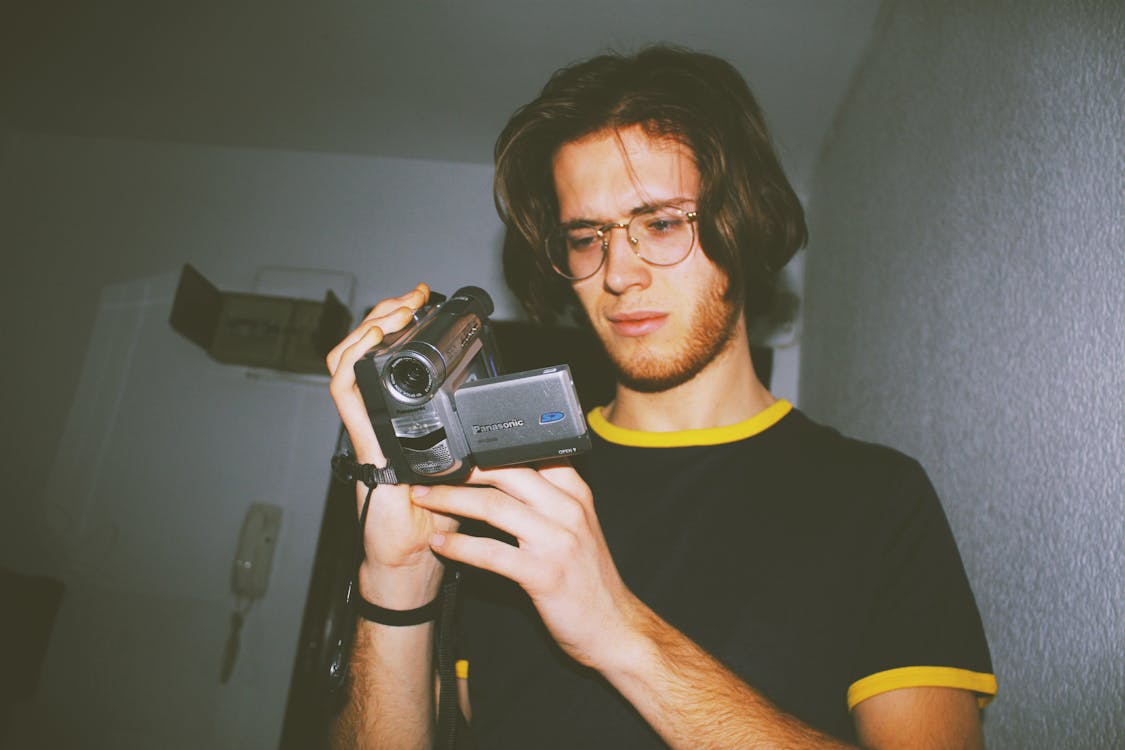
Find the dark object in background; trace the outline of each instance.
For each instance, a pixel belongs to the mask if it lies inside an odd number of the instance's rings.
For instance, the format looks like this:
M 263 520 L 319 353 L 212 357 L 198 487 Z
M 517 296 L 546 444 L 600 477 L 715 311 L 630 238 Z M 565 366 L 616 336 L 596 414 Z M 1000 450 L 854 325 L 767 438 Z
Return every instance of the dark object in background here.
M 521 321 L 492 321 L 494 339 L 506 372 L 516 372 L 562 363 L 569 364 L 580 402 L 586 411 L 596 405 L 608 403 L 613 397 L 615 382 L 611 365 L 595 334 L 587 329 L 544 327 Z
M 351 313 L 330 289 L 322 302 L 256 294 L 220 291 L 190 264 L 184 264 L 169 320 L 174 329 L 206 350 L 211 357 L 223 363 L 301 373 L 327 375 L 325 356 L 348 332 L 351 322 Z
M 0 567 L 0 601 L 4 602 L 3 613 L 0 617 L 0 741 L 5 737 L 10 717 L 16 703 L 27 700 L 34 694 L 39 680 L 56 614 L 60 605 L 64 589 L 62 582 L 44 577 L 22 575 Z

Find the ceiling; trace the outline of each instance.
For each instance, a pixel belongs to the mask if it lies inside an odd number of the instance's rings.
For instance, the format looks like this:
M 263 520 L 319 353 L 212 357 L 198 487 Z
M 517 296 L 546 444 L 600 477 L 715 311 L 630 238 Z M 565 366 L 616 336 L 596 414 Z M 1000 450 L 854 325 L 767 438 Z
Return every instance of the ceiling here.
M 493 141 L 512 110 L 533 97 L 554 68 L 610 48 L 627 52 L 649 42 L 667 41 L 723 55 L 743 71 L 761 102 L 798 191 L 803 192 L 833 116 L 874 33 L 881 0 L 554 0 L 403 1 L 323 0 L 317 3 L 280 0 L 169 2 L 162 0 L 60 1 L 2 0 L 0 39 L 0 125 L 7 130 L 128 139 L 175 141 L 237 147 L 293 149 L 490 164 Z

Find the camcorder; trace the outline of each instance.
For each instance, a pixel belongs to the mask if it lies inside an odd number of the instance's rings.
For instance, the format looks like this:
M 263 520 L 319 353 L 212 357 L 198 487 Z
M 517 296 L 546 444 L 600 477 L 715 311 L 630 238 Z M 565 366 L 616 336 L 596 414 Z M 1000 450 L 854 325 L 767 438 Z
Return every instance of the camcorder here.
M 430 484 L 464 481 L 474 466 L 493 468 L 574 455 L 590 449 L 590 437 L 567 364 L 501 375 L 498 354 L 488 321 L 495 307 L 485 290 L 467 285 L 448 298 L 434 292 L 405 329 L 389 335 L 354 365 L 357 383 L 380 446 L 399 483 Z

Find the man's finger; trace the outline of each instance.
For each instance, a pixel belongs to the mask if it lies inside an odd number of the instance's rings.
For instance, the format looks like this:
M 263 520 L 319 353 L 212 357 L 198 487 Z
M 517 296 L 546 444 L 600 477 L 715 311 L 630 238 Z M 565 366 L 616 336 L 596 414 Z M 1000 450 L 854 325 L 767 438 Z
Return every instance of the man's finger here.
M 368 334 L 373 327 L 378 327 L 382 333 L 390 333 L 400 330 L 408 324 L 415 311 L 425 303 L 429 295 L 429 286 L 421 282 L 412 291 L 400 296 L 380 301 L 356 328 L 351 331 L 339 344 L 330 351 L 326 358 L 329 372 L 333 374 L 338 370 L 342 353 Z
M 355 330 L 339 344 L 328 354 L 327 361 L 330 372 L 334 380 L 338 376 L 345 378 L 351 377 L 354 381 L 353 367 L 356 361 L 372 348 L 380 343 L 384 336 L 383 329 L 376 325 L 367 325 Z M 360 348 L 356 349 L 358 344 Z
M 419 283 L 414 289 L 398 297 L 385 299 L 376 304 L 366 318 L 368 320 L 381 317 L 400 307 L 407 307 L 414 311 L 420 308 L 427 301 L 429 294 L 429 287 L 424 283 Z
M 484 487 L 444 486 L 417 486 L 412 487 L 411 499 L 416 505 L 435 512 L 480 520 L 524 542 L 539 542 L 550 537 L 554 527 L 548 519 L 528 505 L 496 489 Z
M 588 487 L 574 471 L 572 478 L 563 471 L 553 471 L 546 475 L 531 467 L 509 467 L 497 469 L 476 469 L 469 477 L 468 482 L 494 487 L 508 495 L 513 496 L 543 515 L 569 527 L 580 521 L 587 508 L 592 507 L 592 497 Z
M 578 498 L 590 495 L 589 487 L 569 462 L 563 458 L 552 463 L 540 465 L 538 469 L 539 475 L 573 497 Z
M 496 573 L 524 586 L 531 571 L 525 561 L 520 548 L 495 539 L 451 532 L 439 532 L 432 536 L 430 542 L 431 548 L 438 554 L 449 559 Z
M 405 306 L 399 306 L 386 315 L 382 316 L 369 316 L 356 328 L 352 331 L 335 347 L 328 353 L 327 362 L 330 373 L 335 374 L 339 368 L 343 353 L 360 341 L 367 339 L 369 342 L 366 350 L 360 352 L 360 357 L 368 349 L 381 341 L 385 334 L 398 331 L 405 327 L 412 318 L 413 312 Z M 370 338 L 373 330 L 379 331 L 378 339 L 372 342 Z

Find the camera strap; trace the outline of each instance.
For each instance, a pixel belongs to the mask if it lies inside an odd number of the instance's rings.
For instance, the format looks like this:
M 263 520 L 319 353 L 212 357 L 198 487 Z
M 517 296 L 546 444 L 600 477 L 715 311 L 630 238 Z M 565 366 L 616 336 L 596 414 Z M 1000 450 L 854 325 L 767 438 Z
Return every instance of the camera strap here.
M 398 480 L 394 469 L 389 465 L 382 468 L 376 467 L 372 464 L 359 464 L 350 452 L 343 451 L 333 455 L 331 461 L 331 469 L 334 476 L 342 482 L 351 483 L 358 481 L 364 484 L 372 491 L 380 484 L 397 484 Z M 368 502 L 371 497 L 368 493 Z

